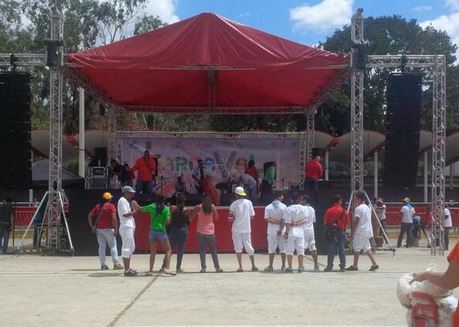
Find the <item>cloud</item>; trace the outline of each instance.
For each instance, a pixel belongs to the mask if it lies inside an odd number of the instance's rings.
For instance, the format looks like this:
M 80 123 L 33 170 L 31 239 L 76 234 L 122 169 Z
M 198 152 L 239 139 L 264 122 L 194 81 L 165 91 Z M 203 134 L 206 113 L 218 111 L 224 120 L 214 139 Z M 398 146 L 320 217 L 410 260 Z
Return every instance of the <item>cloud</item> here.
M 180 20 L 176 13 L 176 8 L 177 4 L 175 0 L 149 0 L 146 4 L 145 12 L 149 15 L 157 16 L 163 21 L 170 24 L 174 23 Z
M 315 5 L 305 4 L 294 8 L 290 10 L 290 20 L 294 22 L 294 28 L 310 30 L 318 32 L 323 32 L 332 29 L 341 27 L 346 24 L 350 24 L 350 20 L 352 15 L 352 7 L 354 0 L 324 0 Z
M 454 10 L 459 10 L 459 0 L 444 0 L 444 3 L 449 7 Z
M 419 24 L 424 28 L 428 26 L 432 26 L 438 30 L 445 31 L 450 37 L 452 42 L 459 46 L 459 11 L 453 13 L 449 15 L 443 15 L 436 18 L 432 20 L 424 21 Z M 459 49 L 456 53 L 456 57 L 459 61 Z M 450 0 L 446 0 L 450 2 L 455 2 Z
M 421 12 L 429 11 L 433 8 L 431 6 L 425 5 L 418 5 L 420 6 L 416 6 L 412 8 L 414 11 Z

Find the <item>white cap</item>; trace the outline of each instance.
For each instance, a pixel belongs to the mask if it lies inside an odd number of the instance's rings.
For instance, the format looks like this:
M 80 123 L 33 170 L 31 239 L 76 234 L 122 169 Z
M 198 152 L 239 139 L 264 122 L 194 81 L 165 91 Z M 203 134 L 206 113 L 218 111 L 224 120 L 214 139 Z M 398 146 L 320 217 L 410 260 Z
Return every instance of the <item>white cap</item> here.
M 235 194 L 242 196 L 246 196 L 246 194 L 243 187 L 239 186 L 235 188 Z
M 124 186 L 122 189 L 122 193 L 135 193 L 135 190 L 130 186 Z

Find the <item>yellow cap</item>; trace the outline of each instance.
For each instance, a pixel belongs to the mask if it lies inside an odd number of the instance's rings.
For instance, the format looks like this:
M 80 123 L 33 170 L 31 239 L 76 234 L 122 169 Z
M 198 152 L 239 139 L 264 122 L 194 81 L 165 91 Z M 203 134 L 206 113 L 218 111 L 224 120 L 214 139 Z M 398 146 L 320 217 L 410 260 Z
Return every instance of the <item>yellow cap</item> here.
M 106 192 L 104 193 L 103 193 L 102 197 L 104 198 L 102 199 L 109 200 L 113 198 L 113 197 L 111 193 L 107 192 Z

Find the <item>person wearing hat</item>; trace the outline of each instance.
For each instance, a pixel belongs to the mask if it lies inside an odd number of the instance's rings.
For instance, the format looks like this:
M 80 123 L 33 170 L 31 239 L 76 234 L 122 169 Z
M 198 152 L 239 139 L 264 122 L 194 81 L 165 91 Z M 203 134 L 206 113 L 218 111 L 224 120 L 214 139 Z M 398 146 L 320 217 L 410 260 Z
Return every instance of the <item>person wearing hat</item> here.
M 255 215 L 254 209 L 251 201 L 246 199 L 245 200 L 246 194 L 243 187 L 239 186 L 234 190 L 237 198 L 230 206 L 228 219 L 232 224 L 232 237 L 235 251 L 239 267 L 237 272 L 243 272 L 242 263 L 242 249 L 244 248 L 250 259 L 252 267 L 251 271 L 258 271 L 258 268 L 255 266 L 254 251 L 251 240 L 251 219 L 253 219 Z
M 384 231 L 386 231 L 386 206 L 384 203 L 383 198 L 380 197 L 376 199 L 375 211 L 380 222 L 381 226 Z M 383 233 L 380 229 L 380 235 L 383 235 Z
M 88 215 L 88 222 L 92 231 L 96 233 L 99 246 L 98 250 L 101 267 L 102 270 L 108 270 L 109 268 L 106 264 L 106 248 L 108 244 L 110 250 L 113 263 L 115 269 L 123 269 L 122 265 L 119 261 L 116 239 L 116 234 L 118 233 L 118 229 L 116 215 L 116 208 L 111 202 L 113 197 L 111 193 L 105 192 L 102 196 L 101 202 L 95 205 Z
M 119 230 L 122 241 L 122 255 L 124 266 L 124 276 L 128 277 L 137 275 L 136 271 L 130 268 L 130 260 L 133 253 L 135 249 L 135 242 L 134 235 L 136 226 L 134 217 L 137 211 L 131 209 L 131 202 L 134 196 L 135 191 L 132 187 L 128 186 L 124 186 L 122 189 L 122 197 L 119 199 L 117 207 L 118 211 L 118 215 L 120 220 L 120 226 Z
M 400 211 L 401 217 L 402 219 L 401 224 L 401 228 L 397 243 L 397 247 L 401 247 L 405 232 L 407 234 L 407 238 L 405 248 L 411 246 L 412 240 L 412 233 L 413 215 L 415 214 L 415 210 L 410 203 L 410 198 L 406 197 L 402 201 L 403 205 Z

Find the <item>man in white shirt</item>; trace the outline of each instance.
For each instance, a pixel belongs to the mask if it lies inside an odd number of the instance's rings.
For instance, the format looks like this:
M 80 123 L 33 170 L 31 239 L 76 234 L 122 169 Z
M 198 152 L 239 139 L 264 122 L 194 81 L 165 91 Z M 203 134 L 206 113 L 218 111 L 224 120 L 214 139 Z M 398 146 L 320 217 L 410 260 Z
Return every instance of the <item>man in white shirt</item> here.
M 282 265 L 281 270 L 284 271 L 285 269 L 285 240 L 283 236 L 284 227 L 284 223 L 285 219 L 288 214 L 286 205 L 283 203 L 285 194 L 281 191 L 277 196 L 275 200 L 265 208 L 264 219 L 268 223 L 267 230 L 268 251 L 269 257 L 269 265 L 263 271 L 269 272 L 273 272 L 273 263 L 277 247 L 281 255 Z
M 405 232 L 407 235 L 406 243 L 405 248 L 411 246 L 412 240 L 412 231 L 413 215 L 415 214 L 415 210 L 410 203 L 410 198 L 406 197 L 402 200 L 403 205 L 400 211 L 400 214 L 402 219 L 401 224 L 401 228 L 397 243 L 397 247 L 401 247 Z
M 135 249 L 135 241 L 134 237 L 135 229 L 135 220 L 134 218 L 135 210 L 132 210 L 130 203 L 132 200 L 135 193 L 134 189 L 129 186 L 124 186 L 122 189 L 122 196 L 119 200 L 117 206 L 118 215 L 120 220 L 120 225 L 119 232 L 122 239 L 122 256 L 125 269 L 124 276 L 128 277 L 137 275 L 136 271 L 130 268 L 130 259 Z
M 306 222 L 309 211 L 304 205 L 304 195 L 296 195 L 296 204 L 290 205 L 288 208 L 288 214 L 285 220 L 286 228 L 284 239 L 285 237 L 287 240 L 287 245 L 286 249 L 288 268 L 284 271 L 288 273 L 293 273 L 292 265 L 293 255 L 296 248 L 298 259 L 298 273 L 304 272 L 304 229 L 303 224 Z
M 310 205 L 309 195 L 305 195 L 304 200 L 305 204 L 305 208 L 307 209 L 308 214 L 307 214 L 305 223 L 303 224 L 304 234 L 304 248 L 309 250 L 313 259 L 314 265 L 314 272 L 319 272 L 320 271 L 318 263 L 317 249 L 316 248 L 315 241 L 314 224 L 316 221 L 315 209 Z
M 351 237 L 353 243 L 354 259 L 353 265 L 345 269 L 348 271 L 358 271 L 358 262 L 361 250 L 370 258 L 372 265 L 369 270 L 372 271 L 379 269 L 371 250 L 370 240 L 373 236 L 373 232 L 371 218 L 371 209 L 365 202 L 365 192 L 360 191 L 355 194 L 354 202 L 356 207 L 355 210 L 352 224 Z
M 253 207 L 252 202 L 246 199 L 245 200 L 246 194 L 243 187 L 237 186 L 235 192 L 237 199 L 230 206 L 228 219 L 232 224 L 232 237 L 235 251 L 239 267 L 237 272 L 243 272 L 242 263 L 242 249 L 244 248 L 249 256 L 252 266 L 252 271 L 258 271 L 258 268 L 255 266 L 254 251 L 251 240 L 251 220 L 256 216 Z
M 444 210 L 444 250 L 448 250 L 449 248 L 449 231 L 452 227 L 452 218 L 449 206 L 446 206 Z

